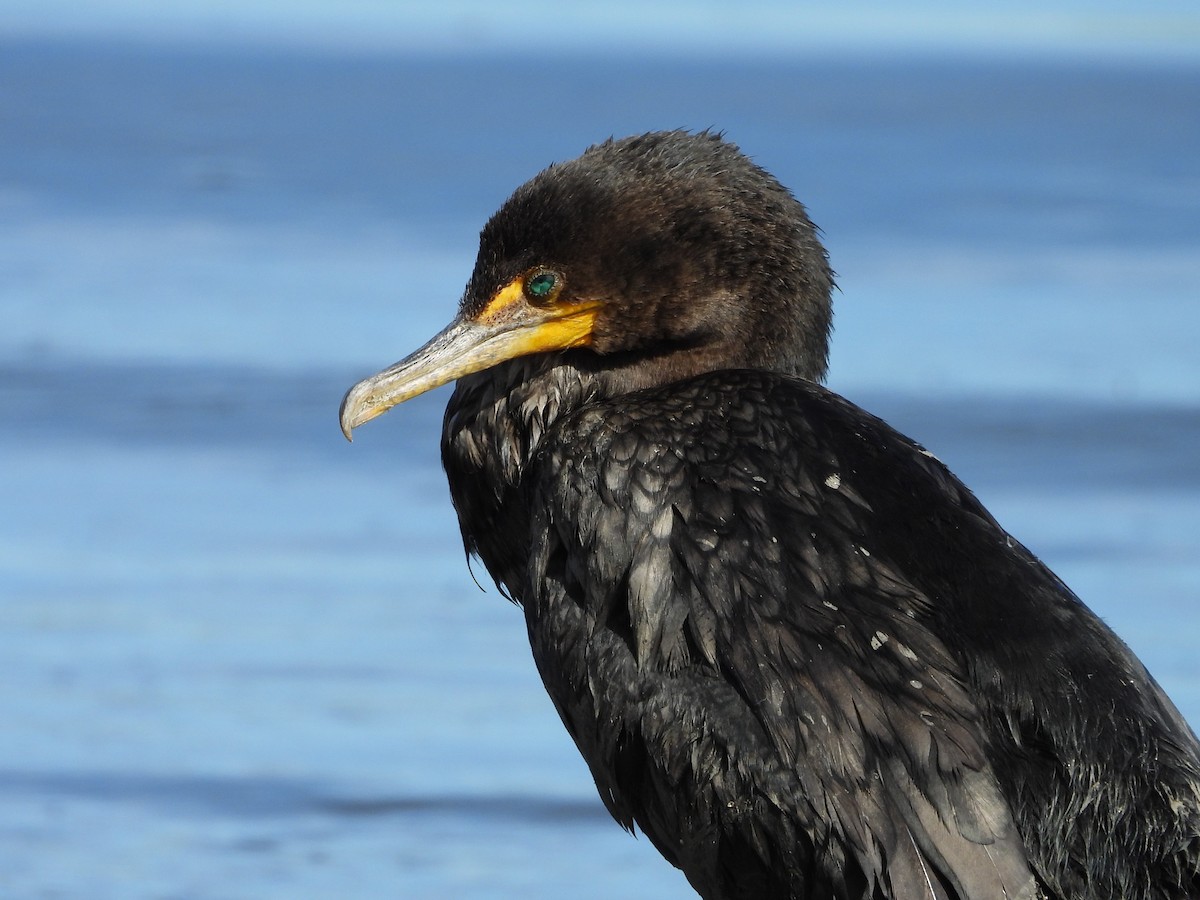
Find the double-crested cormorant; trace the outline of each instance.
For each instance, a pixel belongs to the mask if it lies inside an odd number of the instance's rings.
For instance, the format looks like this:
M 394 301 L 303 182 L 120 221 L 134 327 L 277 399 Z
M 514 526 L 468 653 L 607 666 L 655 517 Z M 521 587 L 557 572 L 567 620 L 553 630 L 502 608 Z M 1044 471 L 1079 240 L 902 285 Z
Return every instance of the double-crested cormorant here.
M 413 355 L 350 389 L 340 413 L 345 433 L 406 399 L 457 378 L 444 423 L 442 454 L 465 543 L 524 611 L 536 666 L 610 813 L 626 828 L 639 827 L 705 898 L 1200 898 L 1200 747 L 1187 724 L 1132 652 L 923 448 L 819 384 L 826 370 L 833 276 L 806 211 L 777 181 L 717 135 L 667 132 L 605 142 L 541 173 L 516 191 L 482 230 L 478 259 L 453 323 Z

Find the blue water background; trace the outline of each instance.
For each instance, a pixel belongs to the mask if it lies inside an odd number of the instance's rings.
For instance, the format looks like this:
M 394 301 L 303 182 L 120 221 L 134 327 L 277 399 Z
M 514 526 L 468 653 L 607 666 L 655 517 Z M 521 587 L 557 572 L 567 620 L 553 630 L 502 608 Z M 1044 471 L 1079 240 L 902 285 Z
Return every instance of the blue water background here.
M 337 403 L 348 384 L 408 352 L 452 316 L 483 220 L 524 178 L 602 138 L 661 127 L 720 127 L 797 192 L 823 229 L 840 281 L 831 385 L 925 443 L 1130 642 L 1193 723 L 1200 720 L 1200 63 L 1183 54 L 860 52 L 665 54 L 478 46 L 468 53 L 26 34 L 0 39 L 0 760 L 0 896 L 25 898 L 690 897 L 681 876 L 610 822 L 535 676 L 518 611 L 500 597 L 479 565 L 468 573 L 436 453 L 445 388 L 402 407 L 345 443 L 336 426 Z

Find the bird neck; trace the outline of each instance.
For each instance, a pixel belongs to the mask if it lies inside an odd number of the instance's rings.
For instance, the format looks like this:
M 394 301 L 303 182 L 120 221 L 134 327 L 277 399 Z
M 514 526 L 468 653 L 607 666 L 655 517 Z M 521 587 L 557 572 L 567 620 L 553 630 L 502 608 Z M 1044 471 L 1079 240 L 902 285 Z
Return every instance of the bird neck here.
M 579 369 L 556 354 L 516 359 L 459 380 L 445 414 L 442 439 L 442 457 L 467 552 L 479 556 L 497 581 L 519 597 L 527 550 L 527 509 L 520 497 L 521 485 L 528 465 L 545 436 L 560 419 L 604 394 L 598 375 Z
M 479 556 L 495 578 L 518 597 L 528 555 L 528 502 L 521 492 L 528 467 L 544 439 L 560 420 L 588 404 L 687 379 L 707 372 L 732 368 L 763 369 L 788 375 L 803 374 L 785 358 L 769 354 L 775 342 L 765 339 L 748 343 L 758 355 L 747 352 L 746 347 L 718 342 L 700 346 L 657 347 L 654 352 L 599 354 L 584 350 L 520 357 L 458 380 L 445 414 L 442 439 L 442 458 L 467 552 Z M 825 360 L 820 355 L 818 377 Z

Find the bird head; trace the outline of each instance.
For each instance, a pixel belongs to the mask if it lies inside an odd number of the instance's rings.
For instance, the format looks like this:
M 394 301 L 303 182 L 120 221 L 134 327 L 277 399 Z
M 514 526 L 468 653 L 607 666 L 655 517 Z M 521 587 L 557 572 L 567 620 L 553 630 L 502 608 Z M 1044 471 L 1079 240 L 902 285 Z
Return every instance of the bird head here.
M 569 351 L 575 364 L 605 380 L 609 392 L 627 391 L 717 369 L 759 367 L 820 381 L 826 369 L 833 278 L 825 253 L 801 204 L 773 177 L 716 134 L 675 131 L 606 141 L 568 162 L 552 165 L 519 188 L 483 227 L 477 261 L 453 323 L 413 354 L 353 387 L 342 402 L 341 421 L 344 434 L 419 393 L 517 358 Z

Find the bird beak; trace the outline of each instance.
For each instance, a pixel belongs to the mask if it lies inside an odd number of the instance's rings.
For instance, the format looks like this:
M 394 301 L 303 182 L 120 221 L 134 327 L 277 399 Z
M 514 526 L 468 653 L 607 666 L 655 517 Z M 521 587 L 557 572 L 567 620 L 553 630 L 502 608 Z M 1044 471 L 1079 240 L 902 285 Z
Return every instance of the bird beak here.
M 353 386 L 345 395 L 340 410 L 341 429 L 349 441 L 355 428 L 409 399 L 461 377 L 484 370 L 504 361 L 522 356 L 589 345 L 600 305 L 598 301 L 555 302 L 544 306 L 533 306 L 524 299 L 522 279 L 517 279 L 498 292 L 480 313 L 470 318 L 459 317 L 422 347 L 404 359 Z

